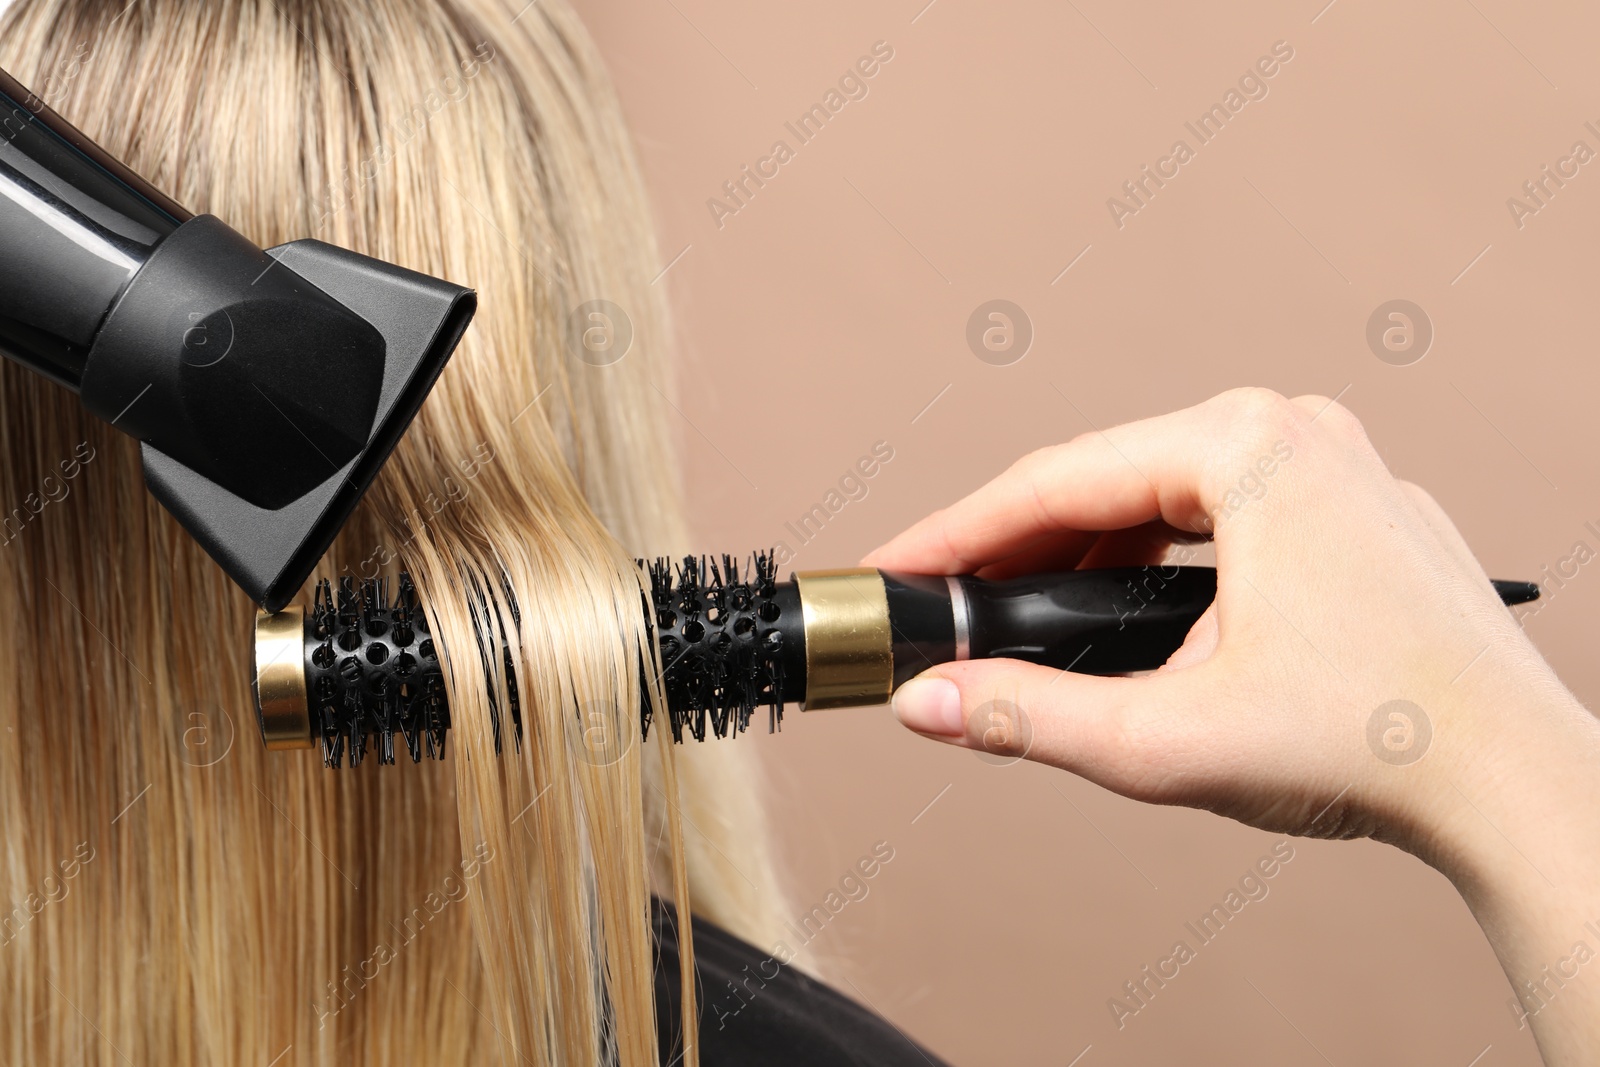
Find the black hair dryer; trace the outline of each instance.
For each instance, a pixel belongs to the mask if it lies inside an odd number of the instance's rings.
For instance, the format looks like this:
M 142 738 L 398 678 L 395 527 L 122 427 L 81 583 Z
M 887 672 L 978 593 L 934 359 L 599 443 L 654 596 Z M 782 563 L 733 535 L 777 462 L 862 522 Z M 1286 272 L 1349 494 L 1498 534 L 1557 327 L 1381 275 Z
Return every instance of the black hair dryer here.
M 140 441 L 146 486 L 255 602 L 271 612 L 283 607 L 300 588 L 411 421 L 466 329 L 477 306 L 473 291 L 308 238 L 264 251 L 212 215 L 194 216 L 118 162 L 0 69 L 0 353 L 76 392 L 88 410 Z

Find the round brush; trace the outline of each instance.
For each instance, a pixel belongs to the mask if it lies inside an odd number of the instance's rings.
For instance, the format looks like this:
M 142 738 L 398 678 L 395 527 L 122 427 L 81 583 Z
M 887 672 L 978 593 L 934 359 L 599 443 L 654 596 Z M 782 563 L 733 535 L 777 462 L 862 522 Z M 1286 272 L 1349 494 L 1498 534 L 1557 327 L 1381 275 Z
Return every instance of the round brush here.
M 786 703 L 805 710 L 886 704 L 897 686 L 935 664 L 967 659 L 1014 658 L 1082 673 L 1111 674 L 1153 669 L 1166 662 L 1216 595 L 1216 571 L 1207 567 L 1155 566 L 1070 571 L 1001 581 L 892 573 L 867 568 L 801 572 L 780 583 L 771 555 L 758 552 L 742 574 L 734 558 L 649 562 L 649 601 L 642 605 L 660 648 L 661 678 L 674 741 L 742 733 L 762 707 L 775 731 Z M 402 573 L 392 596 L 384 580 L 318 584 L 310 613 L 297 608 L 258 617 L 256 698 L 263 739 L 269 749 L 320 747 L 327 766 L 359 765 L 375 739 L 377 760 L 391 764 L 402 749 L 414 760 L 443 757 L 450 716 L 435 641 L 410 578 Z M 488 684 L 495 750 L 507 732 L 520 744 L 522 725 L 513 658 L 503 634 L 521 621 L 509 589 L 497 590 L 513 617 L 505 620 L 486 591 L 475 588 L 470 605 L 478 620 L 478 654 L 487 684 L 503 671 L 507 706 L 501 708 Z M 1537 599 L 1537 584 L 1496 581 L 1496 590 L 1507 605 Z M 649 709 L 641 715 L 641 733 L 649 736 Z

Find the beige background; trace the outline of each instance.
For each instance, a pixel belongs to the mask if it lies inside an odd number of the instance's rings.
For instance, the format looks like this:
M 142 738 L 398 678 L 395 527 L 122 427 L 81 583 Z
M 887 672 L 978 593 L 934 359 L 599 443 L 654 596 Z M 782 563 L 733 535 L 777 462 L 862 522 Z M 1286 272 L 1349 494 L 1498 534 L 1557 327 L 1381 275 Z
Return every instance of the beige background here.
M 906 524 L 972 488 L 1025 451 L 1088 429 L 1184 406 L 1237 383 L 1342 396 L 1398 472 L 1433 489 L 1496 576 L 1536 579 L 1581 540 L 1600 548 L 1593 411 L 1594 249 L 1600 221 L 1600 160 L 1589 164 L 1519 229 L 1505 202 L 1580 139 L 1600 151 L 1600 77 L 1592 58 L 1600 18 L 1591 7 L 1484 0 L 1195 4 L 938 0 L 747 5 L 726 0 L 581 0 L 618 81 L 650 183 L 686 356 L 682 429 L 700 538 L 708 551 L 789 542 L 797 567 L 845 566 Z M 876 840 L 890 841 L 896 858 L 812 945 L 841 963 L 843 987 L 958 1064 L 1535 1064 L 1535 1050 L 1506 1007 L 1511 989 L 1449 884 L 1410 858 L 1375 844 L 1301 843 L 1270 889 L 1119 1032 L 1105 1003 L 1268 850 L 1273 838 L 1195 811 L 1143 808 L 1067 775 L 1027 764 L 1003 768 L 904 733 L 885 709 L 792 715 L 782 736 L 749 738 L 771 765 L 797 909 L 813 905 Z M 1186 129 L 1280 39 L 1295 50 L 1267 88 L 1119 230 L 1105 204 Z M 1527 627 L 1583 699 L 1600 690 L 1600 668 L 1587 652 L 1600 606 L 1600 567 L 1580 569 Z M 980 363 L 964 341 L 968 314 L 992 297 L 1020 304 L 1037 334 L 1025 358 L 1004 368 Z M 1427 356 L 1409 367 L 1381 363 L 1364 341 L 1368 315 L 1394 297 L 1419 303 L 1437 332 Z M 813 141 L 802 146 L 784 129 L 880 39 L 895 55 Z M 808 545 L 785 532 L 879 439 L 895 457 Z M 719 230 L 705 202 L 782 137 L 796 155 Z

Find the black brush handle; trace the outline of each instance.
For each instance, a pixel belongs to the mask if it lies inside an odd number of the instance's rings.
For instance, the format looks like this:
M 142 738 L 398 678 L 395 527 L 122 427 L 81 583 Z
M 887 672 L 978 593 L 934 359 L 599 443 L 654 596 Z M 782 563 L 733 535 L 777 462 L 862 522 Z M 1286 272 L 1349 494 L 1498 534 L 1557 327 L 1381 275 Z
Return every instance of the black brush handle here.
M 1216 597 L 1216 572 L 1213 568 L 1173 566 L 1105 569 L 1042 575 L 996 582 L 967 579 L 961 581 L 971 622 L 969 659 L 1013 658 L 1088 674 L 1106 674 L 1152 669 L 1161 665 L 1182 643 L 1191 627 Z
M 935 578 L 894 573 L 884 573 L 892 631 L 895 687 L 935 664 L 962 659 L 1012 658 L 1087 674 L 1107 674 L 1156 669 L 1180 647 L 1191 627 L 1216 597 L 1216 569 L 1190 566 L 1145 566 L 1068 571 L 992 582 L 970 577 Z M 1526 582 L 1494 581 L 1496 590 L 1507 605 L 1529 602 L 1539 597 L 1538 585 Z

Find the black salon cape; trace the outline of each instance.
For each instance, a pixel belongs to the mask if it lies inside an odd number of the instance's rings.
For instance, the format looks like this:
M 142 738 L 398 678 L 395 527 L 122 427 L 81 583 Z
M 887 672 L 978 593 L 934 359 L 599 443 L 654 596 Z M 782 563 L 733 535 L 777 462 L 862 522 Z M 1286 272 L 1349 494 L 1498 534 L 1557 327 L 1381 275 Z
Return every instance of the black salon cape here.
M 702 1067 L 809 1067 L 839 1065 L 870 1067 L 946 1067 L 944 1062 L 911 1041 L 887 1021 L 789 966 L 778 966 L 770 955 L 699 918 L 692 923 L 698 1000 L 701 1015 L 699 1049 Z M 676 917 L 671 905 L 656 901 L 653 911 L 656 940 L 655 992 L 662 1065 L 682 1064 L 680 976 Z

